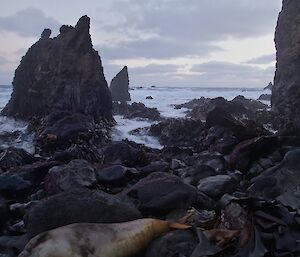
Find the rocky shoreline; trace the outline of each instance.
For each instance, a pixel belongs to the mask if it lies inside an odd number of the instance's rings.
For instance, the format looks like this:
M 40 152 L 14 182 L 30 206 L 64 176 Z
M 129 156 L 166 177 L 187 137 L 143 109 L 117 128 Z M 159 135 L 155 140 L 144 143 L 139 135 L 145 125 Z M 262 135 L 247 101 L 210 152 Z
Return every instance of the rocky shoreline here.
M 30 239 L 43 232 L 72 223 L 111 223 L 131 221 L 142 218 L 153 218 L 175 221 L 187 216 L 185 222 L 193 227 L 188 230 L 175 230 L 167 233 L 150 243 L 138 257 L 155 257 L 178 256 L 182 257 L 221 256 L 300 256 L 300 202 L 299 175 L 300 141 L 297 135 L 279 130 L 278 114 L 270 111 L 268 107 L 260 102 L 239 96 L 230 102 L 220 97 L 215 99 L 199 98 L 173 108 L 188 108 L 186 118 L 163 118 L 157 109 L 147 107 L 141 103 L 112 103 L 111 95 L 103 74 L 100 57 L 93 49 L 89 34 L 89 19 L 84 15 L 75 26 L 62 26 L 60 36 L 51 39 L 48 29 L 44 31 L 38 43 L 29 50 L 16 72 L 12 97 L 2 114 L 29 120 L 28 133 L 34 133 L 35 154 L 31 154 L 22 149 L 11 147 L 0 150 L 0 257 L 16 257 Z M 128 140 L 112 142 L 111 131 L 114 123 L 113 114 L 118 114 L 130 118 L 145 118 L 158 122 L 142 131 L 158 139 L 164 149 L 153 149 Z M 59 51 L 61 47 L 69 49 L 64 57 L 52 57 L 53 51 Z M 37 51 L 41 58 L 32 59 L 31 51 Z M 35 73 L 34 81 L 26 84 L 21 78 L 31 79 Z M 80 61 L 70 68 L 69 63 L 79 57 Z M 68 64 L 58 67 L 55 62 L 64 60 Z M 31 69 L 22 69 L 24 63 L 31 63 Z M 90 98 L 94 90 L 99 93 Z M 44 81 L 54 77 L 55 76 L 48 84 Z M 73 77 L 79 70 L 81 75 Z M 29 101 L 33 107 L 25 106 Z M 58 104 L 53 102 L 59 96 Z M 132 133 L 141 133 L 140 129 Z M 93 70 L 84 69 L 92 66 Z

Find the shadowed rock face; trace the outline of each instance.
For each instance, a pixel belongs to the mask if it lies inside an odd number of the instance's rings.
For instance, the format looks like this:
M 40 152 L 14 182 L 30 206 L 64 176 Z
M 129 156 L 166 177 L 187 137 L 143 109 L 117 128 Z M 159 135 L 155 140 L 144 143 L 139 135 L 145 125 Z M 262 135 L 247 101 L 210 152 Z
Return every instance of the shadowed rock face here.
M 284 0 L 282 10 L 279 16 L 275 36 L 275 40 L 277 52 L 277 66 L 272 94 L 272 110 L 283 118 L 283 123 L 287 127 L 299 127 L 300 109 L 300 33 L 300 0 Z
M 120 101 L 122 102 L 129 101 L 131 100 L 129 90 L 129 83 L 128 70 L 126 65 L 112 80 L 110 86 L 111 93 L 112 95 L 112 100 L 115 101 Z
M 51 33 L 51 29 L 45 29 L 42 34 L 40 39 L 31 47 L 21 61 L 20 65 L 16 70 L 13 85 L 13 91 L 11 99 L 2 112 L 5 115 L 12 116 L 20 118 L 29 119 L 33 116 L 41 116 L 46 115 L 55 110 L 67 110 L 73 112 L 79 112 L 93 117 L 97 120 L 103 118 L 110 119 L 112 116 L 112 108 L 111 95 L 104 76 L 101 61 L 97 51 L 93 49 L 91 38 L 89 33 L 90 23 L 90 17 L 84 16 L 80 18 L 75 27 L 63 25 L 60 29 L 60 34 L 54 38 L 50 38 Z

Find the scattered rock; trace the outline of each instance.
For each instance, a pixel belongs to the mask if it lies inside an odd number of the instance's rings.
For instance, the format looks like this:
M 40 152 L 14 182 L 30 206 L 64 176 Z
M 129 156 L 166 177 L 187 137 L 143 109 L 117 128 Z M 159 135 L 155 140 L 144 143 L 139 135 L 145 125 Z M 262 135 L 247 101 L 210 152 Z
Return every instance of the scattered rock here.
M 122 183 L 126 182 L 126 176 L 128 169 L 129 168 L 119 165 L 115 165 L 97 170 L 96 173 L 97 179 L 99 183 L 112 185 L 119 184 L 124 184 Z
M 159 111 L 155 108 L 151 108 L 147 107 L 142 103 L 141 102 L 137 103 L 135 102 L 131 104 L 129 104 L 122 102 L 115 102 L 113 106 L 114 108 L 114 113 L 119 115 L 123 115 L 126 119 L 142 118 L 157 121 L 155 120 L 160 120 L 161 118 Z
M 260 157 L 266 156 L 271 153 L 275 151 L 278 146 L 279 141 L 277 137 L 273 136 L 268 136 L 270 137 L 258 137 L 248 140 L 242 142 L 235 147 L 230 156 L 230 164 L 237 169 L 243 172 L 247 172 L 252 162 L 259 158 Z
M 190 256 L 195 248 L 198 242 L 197 237 L 190 231 L 172 231 L 159 238 L 152 242 L 148 247 L 146 252 L 145 257 L 156 257 L 177 256 Z
M 94 167 L 91 164 L 84 160 L 73 160 L 66 165 L 57 166 L 50 169 L 45 179 L 45 189 L 48 195 L 56 194 L 61 192 L 70 191 L 76 188 L 90 188 L 94 187 L 97 183 Z
M 147 96 L 146 99 L 151 100 L 155 99 L 151 96 Z
M 227 193 L 232 193 L 237 188 L 238 182 L 230 176 L 228 175 L 215 175 L 217 176 L 213 176 L 205 178 L 199 181 L 198 189 L 210 197 L 215 198 L 213 199 L 218 199 Z
M 25 180 L 21 177 L 17 175 L 6 174 L 2 174 L 1 176 L 0 174 L 0 195 L 4 196 L 8 198 L 13 198 L 26 197 L 26 196 L 33 188 L 32 184 L 28 181 Z
M 131 198 L 138 201 L 138 205 L 140 210 L 144 213 L 152 214 L 152 215 L 160 213 L 161 214 L 165 214 L 173 210 L 187 208 L 192 205 L 200 205 L 204 209 L 213 207 L 213 201 L 206 196 L 202 194 L 198 194 L 197 189 L 189 185 L 184 183 L 177 177 L 168 173 L 155 172 L 143 179 L 123 193 Z
M 11 147 L 8 148 L 2 151 L 0 151 L 0 167 L 5 170 L 6 170 L 27 164 L 31 164 L 37 161 L 38 159 L 34 157 L 34 156 L 22 149 Z

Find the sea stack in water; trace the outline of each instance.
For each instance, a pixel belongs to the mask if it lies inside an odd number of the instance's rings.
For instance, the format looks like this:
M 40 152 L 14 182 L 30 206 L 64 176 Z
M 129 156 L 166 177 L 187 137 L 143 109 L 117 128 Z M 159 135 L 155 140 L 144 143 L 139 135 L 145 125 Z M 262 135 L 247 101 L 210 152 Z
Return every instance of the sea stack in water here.
M 112 96 L 112 100 L 114 101 L 118 101 L 122 102 L 129 101 L 131 100 L 129 90 L 129 83 L 128 70 L 126 65 L 112 80 L 110 86 L 110 88 Z
M 84 16 L 80 18 L 75 27 L 64 25 L 60 28 L 60 33 L 57 37 L 51 38 L 51 29 L 45 29 L 41 35 L 41 37 L 28 51 L 21 61 L 20 65 L 16 70 L 13 82 L 13 92 L 10 100 L 2 112 L 4 115 L 18 117 L 18 118 L 29 119 L 33 116 L 44 116 L 56 110 L 61 110 L 80 113 L 91 116 L 97 120 L 103 118 L 110 119 L 112 116 L 112 108 L 111 95 L 104 76 L 101 60 L 96 50 L 94 50 L 89 32 L 90 26 L 90 17 Z
M 275 36 L 275 40 L 277 52 L 277 66 L 272 94 L 272 110 L 282 118 L 282 129 L 293 128 L 296 132 L 300 126 L 300 51 L 300 0 L 284 0 L 282 10 L 279 15 Z

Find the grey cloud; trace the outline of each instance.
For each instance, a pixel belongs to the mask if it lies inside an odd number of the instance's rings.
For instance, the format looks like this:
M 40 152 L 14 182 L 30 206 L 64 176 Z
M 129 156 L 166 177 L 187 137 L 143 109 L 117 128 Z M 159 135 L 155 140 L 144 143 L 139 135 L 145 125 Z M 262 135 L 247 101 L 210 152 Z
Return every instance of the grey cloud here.
M 165 59 L 184 56 L 189 56 L 196 55 L 207 56 L 210 52 L 215 51 L 221 51 L 221 48 L 205 42 L 188 42 L 185 40 L 172 40 L 165 38 L 154 38 L 146 40 L 138 40 L 123 42 L 119 44 L 110 46 L 106 45 L 101 46 L 101 45 L 96 46 L 99 50 L 100 48 L 101 56 L 106 59 L 115 59 L 138 58 L 146 58 Z
M 129 68 L 129 72 L 131 72 L 134 74 L 150 75 L 154 75 L 161 74 L 159 75 L 166 74 L 173 74 L 177 73 L 177 72 L 180 67 L 179 65 L 167 64 L 149 64 L 149 65 L 142 67 Z
M 35 8 L 27 8 L 12 15 L 4 17 L 0 17 L 0 31 L 15 32 L 21 36 L 28 37 L 38 37 L 41 33 L 44 28 L 50 28 L 56 30 L 58 29 L 60 25 L 59 22 L 52 18 L 45 15 L 43 11 Z
M 146 1 L 134 0 L 125 0 L 121 1 L 116 1 L 111 5 L 110 10 L 117 21 L 107 24 L 103 21 L 102 30 L 109 32 L 119 33 L 120 37 L 119 42 L 113 42 L 114 47 L 110 46 L 100 46 L 104 54 L 106 53 L 108 58 L 118 59 L 125 58 L 148 57 L 157 58 L 167 58 L 191 55 L 207 55 L 211 52 L 218 50 L 214 45 L 214 43 L 230 38 L 243 38 L 256 37 L 274 32 L 277 17 L 281 4 L 280 0 L 271 1 L 251 0 L 245 0 L 241 1 L 231 0 L 214 1 L 210 0 L 192 0 L 188 1 L 178 0 L 150 0 Z M 148 35 L 147 39 L 142 39 L 144 35 Z
M 192 69 L 192 71 L 198 73 L 193 76 L 201 83 L 205 84 L 204 83 L 208 86 L 231 86 L 242 87 L 263 86 L 267 84 L 268 82 L 273 80 L 275 70 L 275 66 L 270 66 L 265 69 L 249 65 L 243 64 L 236 64 L 228 62 L 218 62 L 214 61 L 196 65 Z
M 265 55 L 254 58 L 247 61 L 245 62 L 248 64 L 269 64 L 273 62 L 275 62 L 276 58 L 276 54 L 275 53 L 273 54 Z
M 4 64 L 8 63 L 8 60 L 5 58 L 1 56 L 0 57 L 0 65 L 4 65 Z

